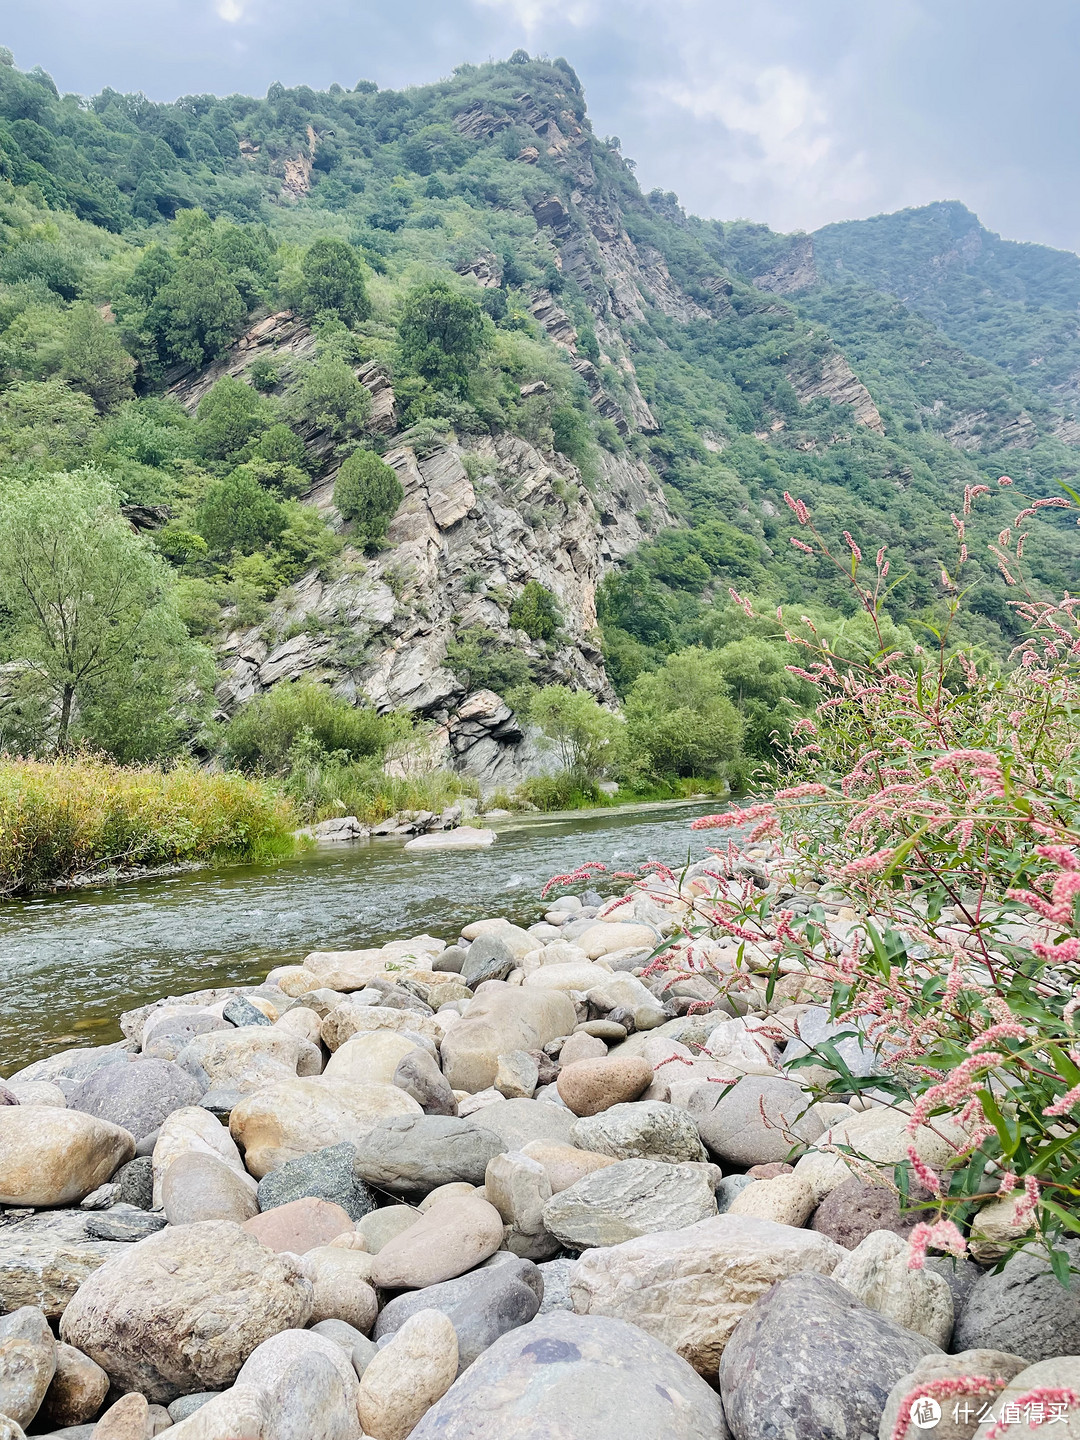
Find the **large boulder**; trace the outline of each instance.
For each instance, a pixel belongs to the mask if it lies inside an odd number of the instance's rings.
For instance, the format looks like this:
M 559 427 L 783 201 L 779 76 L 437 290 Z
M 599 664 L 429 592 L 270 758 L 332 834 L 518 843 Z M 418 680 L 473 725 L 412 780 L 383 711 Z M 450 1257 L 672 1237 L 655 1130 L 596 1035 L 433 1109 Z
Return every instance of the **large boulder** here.
M 576 1313 L 628 1319 L 679 1353 L 701 1373 L 712 1376 L 730 1336 L 750 1305 L 781 1279 L 805 1271 L 829 1276 L 846 1252 L 825 1237 L 765 1220 L 723 1214 L 678 1231 L 654 1233 L 616 1246 L 585 1251 L 572 1274 L 571 1296 Z
M 726 1345 L 718 1370 L 726 1418 L 736 1440 L 759 1440 L 764 1434 L 779 1440 L 829 1440 L 876 1435 L 890 1389 L 936 1346 L 860 1303 L 847 1290 L 821 1274 L 796 1274 L 779 1281 L 746 1312 Z
M 1019 1355 L 1034 1363 L 1064 1354 L 1080 1355 L 1080 1286 L 1064 1287 L 1058 1282 L 1044 1254 L 1022 1250 L 1009 1259 L 1000 1271 L 984 1273 L 972 1288 L 959 1312 L 952 1339 L 953 1350 L 994 1349 Z M 1080 1239 L 1057 1240 L 1057 1247 L 1067 1252 L 1073 1270 L 1080 1269 Z
M 234 1387 L 211 1398 L 173 1428 L 170 1440 L 288 1440 L 363 1440 L 358 1411 L 359 1383 L 348 1356 L 336 1342 L 311 1331 L 287 1330 L 264 1341 L 253 1351 L 239 1371 Z
M 843 1118 L 815 1139 L 814 1146 L 798 1159 L 794 1171 L 810 1184 L 819 1203 L 835 1189 L 852 1177 L 853 1171 L 842 1154 L 826 1147 L 849 1147 L 853 1153 L 877 1165 L 885 1178 L 891 1179 L 893 1166 L 907 1161 L 909 1145 L 932 1168 L 944 1167 L 967 1142 L 967 1134 L 952 1117 L 936 1117 L 932 1126 L 919 1126 L 913 1136 L 907 1131 L 908 1117 L 905 1112 L 886 1106 L 874 1106 Z
M 379 1314 L 373 1334 L 376 1340 L 396 1333 L 408 1318 L 422 1309 L 439 1310 L 450 1319 L 457 1334 L 459 1350 L 459 1370 L 463 1371 L 501 1335 L 531 1320 L 539 1310 L 544 1294 L 544 1282 L 538 1267 L 528 1260 L 511 1257 L 500 1251 L 482 1266 L 455 1279 L 417 1291 L 407 1292 L 390 1300 Z
M 341 1045 L 330 1057 L 323 1072 L 327 1078 L 340 1078 L 358 1082 L 391 1084 L 399 1062 L 417 1048 L 415 1040 L 400 1032 L 392 1030 L 371 1030 L 356 1033 Z
M 289 1079 L 267 1086 L 242 1101 L 230 1114 L 230 1132 L 244 1154 L 246 1167 L 257 1179 L 304 1154 L 346 1141 L 356 1146 L 383 1119 L 392 1115 L 422 1115 L 420 1106 L 396 1086 L 313 1077 Z
M 405 1440 L 432 1404 L 443 1396 L 455 1380 L 459 1360 L 457 1336 L 452 1322 L 438 1310 L 424 1309 L 411 1316 L 387 1344 L 378 1351 L 366 1366 L 360 1381 L 358 1410 L 365 1432 L 378 1440 Z
M 427 1413 L 412 1432 L 411 1440 L 552 1440 L 562 1436 L 583 1440 L 623 1440 L 631 1432 L 635 1440 L 730 1440 L 719 1397 L 684 1361 L 633 1324 L 595 1316 L 582 1317 L 560 1311 L 541 1316 L 499 1338 Z
M 135 1155 L 135 1140 L 127 1130 L 78 1110 L 48 1106 L 20 1106 L 0 1106 L 0 1204 L 21 1207 L 50 1207 L 77 1203 L 112 1176 L 115 1170 Z
M 196 1078 L 202 1087 L 248 1094 L 270 1083 L 298 1075 L 317 1076 L 323 1068 L 322 1053 L 318 1046 L 303 1038 L 267 1025 L 251 1025 L 224 1031 L 211 1032 L 193 1038 L 178 1055 L 177 1064 Z
M 163 1205 L 163 1185 L 166 1172 L 178 1157 L 194 1152 L 221 1160 L 246 1184 L 249 1179 L 239 1152 L 227 1128 L 206 1110 L 196 1106 L 176 1111 L 168 1117 L 161 1127 L 152 1152 L 152 1204 L 155 1209 Z
M 17 1217 L 7 1216 L 0 1236 L 0 1308 L 15 1310 L 24 1305 L 39 1307 L 51 1320 L 59 1317 L 84 1281 L 110 1258 L 127 1250 L 127 1244 L 96 1238 L 89 1228 L 95 1212 L 79 1210 L 53 1210 Z
M 434 1205 L 413 1224 L 382 1246 L 375 1258 L 372 1268 L 372 1282 L 378 1286 L 389 1289 L 420 1288 L 459 1276 L 477 1265 L 498 1250 L 503 1240 L 503 1222 L 496 1208 L 478 1196 L 466 1195 L 444 1200 Z
M 36 1307 L 22 1307 L 0 1318 L 0 1412 L 25 1428 L 35 1418 L 53 1378 L 56 1368 L 56 1345 L 44 1313 Z
M 576 1119 L 572 1113 L 561 1106 L 533 1099 L 517 1097 L 487 1105 L 473 1115 L 473 1121 L 500 1138 L 504 1150 L 520 1150 L 528 1143 L 543 1141 L 561 1144 L 571 1143 L 571 1132 Z
M 972 1350 L 958 1355 L 930 1354 L 919 1361 L 914 1370 L 897 1381 L 887 1398 L 878 1433 L 881 1440 L 891 1440 L 899 1418 L 901 1406 L 922 1387 L 939 1382 L 981 1378 L 1007 1382 L 1026 1368 L 1027 1362 L 1020 1357 L 990 1350 Z M 972 1440 L 978 1424 L 978 1416 L 991 1398 L 976 1385 L 965 1388 L 952 1385 L 945 1404 L 941 1404 L 942 1418 L 933 1428 L 933 1440 Z M 921 1440 L 926 1434 L 926 1429 L 909 1421 L 899 1440 Z
M 245 1360 L 258 1345 L 281 1330 L 306 1325 L 312 1309 L 312 1288 L 292 1257 L 272 1253 L 234 1222 L 204 1222 L 163 1230 L 107 1262 L 83 1283 L 61 1319 L 61 1339 L 86 1353 L 104 1369 L 115 1387 L 142 1392 L 151 1401 L 165 1403 L 191 1391 L 222 1388 L 232 1383 Z
M 482 1185 L 488 1161 L 506 1148 L 500 1137 L 484 1127 L 485 1110 L 477 1120 L 452 1116 L 413 1114 L 396 1116 L 380 1122 L 356 1144 L 355 1171 L 364 1181 L 397 1194 L 425 1194 L 443 1184 L 458 1182 Z
M 908 1263 L 908 1245 L 896 1234 L 882 1230 L 868 1236 L 842 1260 L 831 1277 L 869 1307 L 887 1316 L 906 1329 L 925 1336 L 941 1349 L 946 1348 L 953 1330 L 954 1310 L 951 1290 L 943 1277 L 928 1268 L 910 1269 Z
M 615 1105 L 593 1116 L 576 1120 L 571 1129 L 571 1138 L 581 1148 L 623 1159 L 651 1159 L 676 1164 L 688 1161 L 706 1161 L 708 1157 L 699 1137 L 697 1126 L 687 1112 L 663 1102 L 650 1100 Z
M 499 1055 L 517 1050 L 535 1051 L 559 1036 L 570 1034 L 576 1022 L 574 1005 L 567 995 L 560 992 L 510 986 L 499 983 L 469 1003 L 468 1012 L 447 1033 L 442 1043 L 443 1070 L 452 1089 L 474 1093 L 493 1086 Z
M 708 1083 L 698 1086 L 690 1094 L 688 1108 L 710 1153 L 719 1160 L 742 1167 L 786 1160 L 792 1149 L 818 1138 L 825 1129 L 819 1118 L 807 1112 L 810 1100 L 797 1084 L 783 1078 L 759 1075 L 747 1075 L 729 1088 Z
M 543 1227 L 571 1251 L 619 1244 L 649 1233 L 679 1230 L 718 1213 L 711 1178 L 703 1165 L 676 1165 L 646 1160 L 627 1160 L 596 1170 L 548 1200 L 543 1209 Z
M 163 1059 L 141 1059 L 128 1064 L 103 1067 L 77 1085 L 68 1097 L 68 1107 L 94 1116 L 128 1130 L 137 1141 L 157 1130 L 169 1114 L 181 1108 L 197 1104 L 203 1090 L 196 1079 L 180 1066 Z

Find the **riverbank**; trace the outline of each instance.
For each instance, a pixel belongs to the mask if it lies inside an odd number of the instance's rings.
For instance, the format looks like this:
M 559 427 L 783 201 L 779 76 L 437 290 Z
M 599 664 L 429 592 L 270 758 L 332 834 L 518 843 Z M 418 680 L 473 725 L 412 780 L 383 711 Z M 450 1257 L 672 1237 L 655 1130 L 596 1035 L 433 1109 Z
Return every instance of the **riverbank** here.
M 596 869 L 527 925 L 473 903 L 471 920 L 362 949 L 316 948 L 250 982 L 162 994 L 121 1014 L 119 1043 L 69 1049 L 14 1073 L 0 1095 L 0 1312 L 3 1338 L 18 1345 L 19 1371 L 8 1373 L 0 1344 L 0 1406 L 15 1424 L 77 1440 L 175 1431 L 176 1440 L 281 1440 L 298 1433 L 330 1440 L 430 1440 L 466 1426 L 480 1440 L 559 1433 L 617 1440 L 630 1412 L 644 1440 L 754 1440 L 780 1416 L 793 1440 L 822 1440 L 830 1433 L 918 1436 L 906 1414 L 927 1380 L 944 1374 L 960 1399 L 978 1349 L 978 1391 L 997 1405 L 1053 1390 L 1066 1417 L 1075 1399 L 1071 1292 L 1015 1271 L 1033 1262 L 1023 1254 L 993 1273 L 1011 1222 L 992 1198 L 961 1259 L 907 1260 L 921 1214 L 905 1208 L 891 1181 L 913 1146 L 924 1171 L 948 1159 L 947 1118 L 917 1126 L 873 1084 L 884 1063 L 872 1040 L 830 1022 L 830 961 L 777 973 L 769 947 L 719 933 L 684 934 L 697 906 L 731 894 L 710 857 L 605 902 L 609 871 Z M 798 878 L 767 844 L 745 853 L 765 941 L 780 917 L 819 906 L 826 953 L 850 943 L 845 897 Z M 839 1080 L 838 1063 L 859 1093 L 823 1099 L 821 1073 Z

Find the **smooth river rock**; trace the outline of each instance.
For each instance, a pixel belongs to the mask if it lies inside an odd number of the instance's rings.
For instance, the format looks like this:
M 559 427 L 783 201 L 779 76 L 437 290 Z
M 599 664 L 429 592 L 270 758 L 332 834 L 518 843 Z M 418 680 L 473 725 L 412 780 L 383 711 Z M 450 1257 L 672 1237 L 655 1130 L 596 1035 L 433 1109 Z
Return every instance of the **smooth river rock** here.
M 954 1312 L 952 1293 L 944 1278 L 928 1268 L 914 1269 L 908 1267 L 908 1244 L 893 1232 L 884 1230 L 871 1233 L 840 1262 L 832 1278 L 869 1307 L 888 1317 L 904 1328 L 924 1336 L 941 1349 L 947 1348 L 953 1330 Z
M 576 1313 L 611 1316 L 634 1322 L 688 1360 L 701 1374 L 713 1375 L 729 1337 L 751 1304 L 783 1278 L 806 1271 L 829 1276 L 846 1252 L 822 1235 L 762 1220 L 723 1214 L 678 1231 L 654 1233 L 616 1246 L 589 1250 L 580 1258 L 571 1278 L 571 1296 Z
M 56 1365 L 55 1342 L 44 1313 L 36 1307 L 22 1307 L 0 1318 L 0 1413 L 24 1427 L 28 1426 L 37 1413 L 55 1373 Z
M 356 1146 L 347 1141 L 297 1157 L 265 1175 L 258 1183 L 258 1205 L 263 1212 L 305 1197 L 313 1197 L 338 1204 L 356 1222 L 377 1207 L 376 1197 L 355 1174 Z
M 710 1153 L 721 1161 L 740 1166 L 787 1160 L 791 1150 L 817 1139 L 825 1128 L 816 1115 L 806 1114 L 810 1100 L 795 1082 L 778 1077 L 747 1075 L 729 1088 L 706 1083 L 692 1092 L 689 1110 L 697 1124 L 700 1135 Z
M 999 1272 L 985 1272 L 972 1288 L 959 1312 L 952 1339 L 953 1350 L 993 1349 L 1021 1355 L 1033 1363 L 1065 1354 L 1080 1355 L 1080 1286 L 1075 1282 L 1067 1290 L 1058 1282 L 1045 1258 L 1034 1252 L 1019 1252 L 1009 1259 Z M 1080 1269 L 1080 1239 L 1055 1240 L 1056 1247 L 1066 1251 L 1074 1271 Z
M 78 1110 L 48 1106 L 0 1106 L 0 1205 L 43 1207 L 70 1205 L 78 1202 L 109 1179 L 116 1169 L 135 1155 L 135 1140 L 127 1130 Z
M 86 1353 L 107 1372 L 114 1386 L 141 1392 L 151 1401 L 166 1403 L 189 1391 L 221 1388 L 230 1384 L 254 1347 L 278 1331 L 307 1324 L 312 1305 L 312 1286 L 290 1257 L 274 1255 L 238 1225 L 228 1222 L 204 1222 L 161 1231 L 107 1262 L 83 1283 L 61 1319 L 61 1339 Z
M 241 1228 L 255 1237 L 270 1250 L 300 1255 L 316 1247 L 328 1244 L 337 1237 L 353 1231 L 353 1220 L 340 1205 L 313 1197 L 305 1197 L 271 1209 L 246 1220 Z
M 547 1201 L 543 1209 L 543 1226 L 566 1247 L 573 1250 L 620 1244 L 649 1233 L 678 1230 L 718 1214 L 714 1190 L 704 1167 L 629 1159 L 591 1173 Z
M 68 1097 L 68 1107 L 89 1114 L 128 1130 L 137 1141 L 159 1128 L 168 1115 L 181 1108 L 197 1104 L 203 1090 L 196 1079 L 180 1066 L 163 1059 L 137 1059 L 128 1064 L 107 1066 L 95 1072 L 75 1087 Z
M 247 1169 L 257 1180 L 297 1157 L 344 1141 L 357 1145 L 381 1120 L 391 1115 L 421 1114 L 420 1106 L 396 1086 L 315 1077 L 290 1079 L 269 1085 L 247 1098 L 231 1112 L 229 1129 L 243 1153 Z
M 213 1155 L 193 1150 L 178 1156 L 164 1173 L 161 1190 L 165 1219 L 173 1226 L 209 1220 L 226 1220 L 242 1223 L 259 1212 L 255 1188 L 248 1177 L 242 1177 L 223 1160 Z
M 634 1325 L 600 1317 L 583 1317 L 559 1311 L 541 1316 L 499 1338 L 425 1415 L 412 1432 L 411 1440 L 578 1440 L 687 1440 L 730 1440 L 719 1397 L 683 1360 Z
M 799 1274 L 781 1280 L 746 1312 L 726 1345 L 718 1371 L 726 1418 L 736 1440 L 759 1440 L 764 1434 L 779 1440 L 834 1440 L 838 1437 L 876 1436 L 889 1392 L 925 1356 L 935 1351 L 933 1344 L 865 1306 L 834 1281 L 820 1274 Z
M 652 1064 L 640 1057 L 605 1057 L 568 1062 L 564 1046 L 561 1070 L 557 1082 L 558 1093 L 569 1110 L 579 1117 L 593 1116 L 617 1104 L 636 1100 L 653 1082 L 654 1074 Z
M 402 1195 L 424 1194 L 442 1185 L 458 1182 L 482 1185 L 488 1161 L 506 1148 L 504 1142 L 484 1125 L 485 1110 L 477 1120 L 453 1116 L 414 1114 L 397 1116 L 380 1122 L 356 1143 L 355 1172 L 366 1182 Z
M 38 1424 L 48 1424 L 56 1428 L 85 1424 L 103 1406 L 109 1387 L 108 1375 L 90 1357 L 66 1343 L 55 1342 L 55 1372 L 38 1415 Z
M 196 1106 L 180 1110 L 169 1116 L 161 1127 L 153 1147 L 152 1158 L 153 1187 L 152 1202 L 155 1209 L 163 1205 L 162 1190 L 165 1174 L 173 1162 L 182 1155 L 192 1152 L 204 1154 L 223 1161 L 244 1183 L 250 1182 L 238 1149 L 226 1127 L 216 1118 L 200 1107 Z
M 452 1322 L 438 1310 L 424 1309 L 408 1318 L 386 1346 L 381 1348 L 365 1367 L 359 1389 L 358 1412 L 366 1434 L 377 1440 L 405 1440 L 428 1409 L 447 1392 L 457 1375 L 459 1358 L 457 1336 Z
M 473 1093 L 492 1087 L 497 1070 L 499 1055 L 517 1050 L 535 1051 L 559 1036 L 569 1034 L 577 1023 L 573 1002 L 564 993 L 509 986 L 499 982 L 473 1000 L 466 1015 L 450 1029 L 442 1043 L 443 1072 L 452 1088 Z
M 177 1064 L 195 1077 L 205 1089 L 236 1091 L 248 1094 L 271 1082 L 297 1076 L 312 1076 L 321 1073 L 323 1061 L 319 1047 L 300 1037 L 265 1025 L 254 1025 L 226 1031 L 212 1032 L 193 1038 L 178 1055 Z
M 384 1245 L 376 1255 L 372 1270 L 373 1284 L 389 1289 L 420 1288 L 453 1278 L 471 1269 L 498 1250 L 503 1240 L 503 1221 L 495 1207 L 479 1197 L 468 1195 L 443 1201 L 424 1213 L 415 1223 Z
M 887 1398 L 878 1433 L 880 1440 L 891 1440 L 903 1402 L 922 1385 L 941 1380 L 953 1380 L 960 1377 L 979 1377 L 1009 1381 L 1027 1367 L 1027 1362 L 1021 1357 L 990 1350 L 973 1350 L 957 1355 L 931 1354 L 920 1360 L 912 1371 L 896 1382 Z M 989 1397 L 960 1389 L 959 1394 L 949 1395 L 947 1403 L 942 1405 L 942 1419 L 933 1429 L 933 1440 L 972 1440 L 978 1425 L 977 1417 Z M 909 1422 L 900 1440 L 919 1440 L 926 1435 L 926 1430 Z M 955 1404 L 959 1412 L 954 1420 L 952 1413 Z

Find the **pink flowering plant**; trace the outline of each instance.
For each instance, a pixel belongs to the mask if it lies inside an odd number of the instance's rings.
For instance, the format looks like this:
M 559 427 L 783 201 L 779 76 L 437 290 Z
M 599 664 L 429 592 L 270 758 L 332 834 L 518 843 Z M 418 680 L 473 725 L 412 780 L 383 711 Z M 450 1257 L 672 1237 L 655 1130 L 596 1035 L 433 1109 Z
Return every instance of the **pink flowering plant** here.
M 1046 1245 L 1059 1280 L 1068 1283 L 1069 1255 L 1055 1244 L 1065 1234 L 1080 1234 L 1080 864 L 1080 598 L 1038 599 L 1024 578 L 1022 523 L 1039 508 L 1076 508 L 1069 499 L 1035 500 L 990 547 L 1028 633 L 1006 666 L 993 666 L 950 638 L 966 597 L 967 519 L 988 486 L 968 487 L 956 528 L 957 558 L 941 571 L 945 621 L 913 657 L 886 644 L 890 565 L 883 549 L 868 566 L 850 534 L 838 554 L 819 533 L 804 502 L 785 496 L 800 528 L 794 546 L 840 568 L 880 641 L 876 654 L 840 656 L 804 617 L 795 623 L 777 611 L 781 633 L 806 656 L 795 672 L 817 688 L 817 712 L 797 725 L 784 788 L 738 810 L 695 820 L 692 828 L 728 831 L 706 875 L 684 890 L 678 951 L 682 976 L 708 967 L 708 940 L 738 941 L 765 976 L 764 1005 L 773 1011 L 776 988 L 802 970 L 845 1031 L 790 1066 L 826 1066 L 836 1077 L 826 1091 L 886 1095 L 908 1115 L 908 1161 L 893 1172 L 901 1193 L 930 1214 L 912 1236 L 911 1263 L 918 1266 L 929 1248 L 963 1256 L 978 1210 L 997 1199 L 1014 1205 L 1005 1251 L 1033 1243 Z M 773 845 L 770 879 L 787 874 L 793 888 L 813 879 L 833 904 L 814 903 L 801 915 L 764 895 L 745 851 Z M 878 1054 L 878 1074 L 856 1077 L 836 1049 L 845 1034 L 867 1038 Z M 946 1143 L 949 1160 L 930 1167 L 915 1147 L 928 1130 Z M 660 869 L 637 881 L 637 890 L 670 896 L 680 878 Z M 736 988 L 749 982 L 738 964 L 723 983 Z

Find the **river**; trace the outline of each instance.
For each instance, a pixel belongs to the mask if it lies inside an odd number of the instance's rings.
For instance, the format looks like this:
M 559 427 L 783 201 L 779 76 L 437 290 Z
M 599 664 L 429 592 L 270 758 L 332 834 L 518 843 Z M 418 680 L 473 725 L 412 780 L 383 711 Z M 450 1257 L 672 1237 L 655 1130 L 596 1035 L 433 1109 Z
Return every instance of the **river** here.
M 499 839 L 486 851 L 406 852 L 400 842 L 385 840 L 316 848 L 275 864 L 222 867 L 6 903 L 0 906 L 0 1077 L 64 1046 L 103 1043 L 122 1038 L 117 1022 L 119 1012 L 164 996 L 224 984 L 257 982 L 275 965 L 299 962 L 310 950 L 361 948 L 425 932 L 453 941 L 465 923 L 491 914 L 529 924 L 542 914 L 539 892 L 546 881 L 591 859 L 620 870 L 654 858 L 674 865 L 703 855 L 710 836 L 689 831 L 690 818 L 718 807 L 715 800 L 684 805 L 619 809 L 568 816 L 528 816 L 498 823 Z

